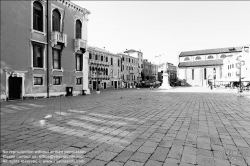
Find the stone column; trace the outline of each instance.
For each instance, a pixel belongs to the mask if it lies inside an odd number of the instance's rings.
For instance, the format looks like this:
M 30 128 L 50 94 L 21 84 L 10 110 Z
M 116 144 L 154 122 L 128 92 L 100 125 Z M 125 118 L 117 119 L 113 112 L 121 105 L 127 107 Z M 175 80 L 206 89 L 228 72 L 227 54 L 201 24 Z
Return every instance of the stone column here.
M 163 73 L 163 82 L 161 86 L 158 88 L 163 89 L 172 89 L 172 88 L 169 83 L 168 73 Z

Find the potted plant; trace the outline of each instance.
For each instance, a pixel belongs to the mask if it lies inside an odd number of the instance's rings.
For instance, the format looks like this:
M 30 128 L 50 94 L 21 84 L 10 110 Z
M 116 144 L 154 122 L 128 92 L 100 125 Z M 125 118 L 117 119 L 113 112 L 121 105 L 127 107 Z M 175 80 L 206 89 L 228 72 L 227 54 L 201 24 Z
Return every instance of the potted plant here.
M 100 91 L 98 87 L 96 90 L 96 94 L 100 94 Z

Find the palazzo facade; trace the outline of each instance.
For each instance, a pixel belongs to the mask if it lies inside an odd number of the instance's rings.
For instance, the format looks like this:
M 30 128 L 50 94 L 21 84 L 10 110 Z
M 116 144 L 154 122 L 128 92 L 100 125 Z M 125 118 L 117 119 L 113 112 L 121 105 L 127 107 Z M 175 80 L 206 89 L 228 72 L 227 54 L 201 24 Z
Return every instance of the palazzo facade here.
M 88 65 L 87 38 L 87 28 L 88 16 L 90 13 L 87 9 L 80 7 L 69 1 L 59 0 L 52 1 L 34 0 L 29 1 L 1 1 L 1 78 L 1 100 L 7 100 L 22 99 L 28 97 L 45 97 L 66 95 L 68 86 L 72 95 L 82 94 L 83 90 L 89 93 L 88 84 Z

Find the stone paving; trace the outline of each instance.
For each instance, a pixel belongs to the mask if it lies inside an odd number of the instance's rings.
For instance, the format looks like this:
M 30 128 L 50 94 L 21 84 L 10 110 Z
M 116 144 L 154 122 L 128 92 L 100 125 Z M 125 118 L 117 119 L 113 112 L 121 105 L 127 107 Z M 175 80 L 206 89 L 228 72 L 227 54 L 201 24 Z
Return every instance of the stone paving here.
M 139 89 L 128 90 L 102 91 L 100 95 L 95 94 L 84 96 L 67 97 L 5 102 L 1 102 L 1 165 L 54 165 L 121 166 L 199 166 L 245 166 L 250 165 L 250 99 L 245 97 L 238 97 L 233 93 L 214 93 L 168 92 L 159 90 Z

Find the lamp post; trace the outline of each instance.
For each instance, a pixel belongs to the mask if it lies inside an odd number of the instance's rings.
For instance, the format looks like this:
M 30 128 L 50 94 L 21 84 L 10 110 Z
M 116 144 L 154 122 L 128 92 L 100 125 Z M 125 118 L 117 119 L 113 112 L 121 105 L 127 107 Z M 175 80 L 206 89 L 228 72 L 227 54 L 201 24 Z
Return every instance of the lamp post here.
M 245 63 L 244 59 L 243 61 L 242 59 L 242 55 L 239 55 L 236 60 L 239 62 L 236 64 L 238 69 L 239 69 L 239 93 L 242 93 L 241 80 L 241 65 L 242 67 Z

